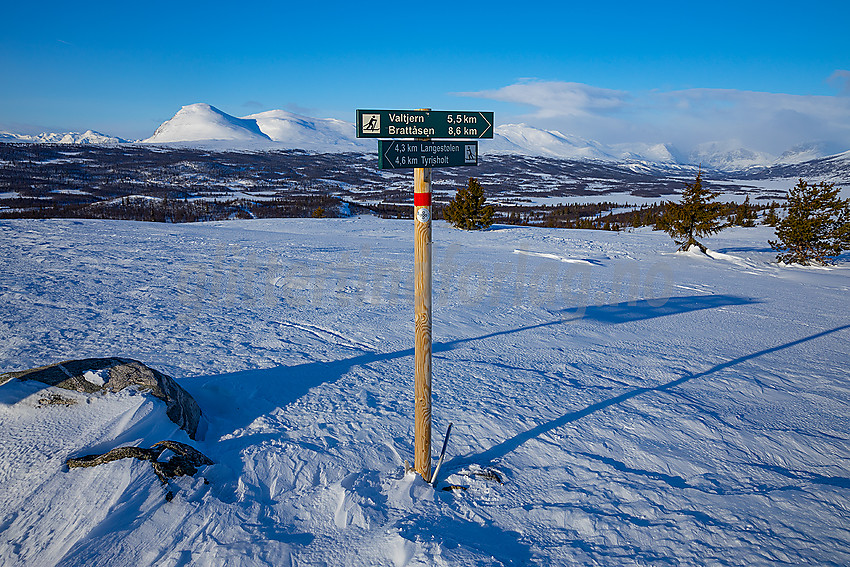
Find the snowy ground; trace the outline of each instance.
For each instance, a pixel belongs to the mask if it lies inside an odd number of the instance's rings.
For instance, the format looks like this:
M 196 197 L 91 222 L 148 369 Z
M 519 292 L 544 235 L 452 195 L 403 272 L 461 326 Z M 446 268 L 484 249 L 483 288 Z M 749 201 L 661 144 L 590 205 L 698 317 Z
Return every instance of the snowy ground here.
M 108 221 L 22 220 L 0 222 L 0 373 L 74 358 L 116 356 L 135 358 L 178 379 L 198 400 L 209 422 L 204 439 L 194 442 L 167 420 L 161 402 L 131 392 L 112 397 L 62 393 L 78 400 L 75 405 L 38 407 L 44 390 L 14 381 L 0 387 L 0 564 L 7 565 L 639 565 L 850 565 L 850 339 L 850 268 L 781 267 L 771 262 L 770 228 L 730 229 L 706 241 L 714 257 L 677 253 L 668 236 L 643 230 L 632 233 L 500 227 L 472 235 L 435 223 L 434 408 L 435 446 L 451 420 L 454 435 L 435 491 L 403 469 L 412 456 L 412 222 L 354 218 L 268 220 L 176 225 Z M 131 443 L 147 446 L 166 438 L 191 443 L 217 463 L 163 488 L 147 462 L 124 460 L 88 469 L 66 469 L 64 459 Z M 503 483 L 472 474 L 495 470 Z M 442 491 L 449 482 L 468 490 Z

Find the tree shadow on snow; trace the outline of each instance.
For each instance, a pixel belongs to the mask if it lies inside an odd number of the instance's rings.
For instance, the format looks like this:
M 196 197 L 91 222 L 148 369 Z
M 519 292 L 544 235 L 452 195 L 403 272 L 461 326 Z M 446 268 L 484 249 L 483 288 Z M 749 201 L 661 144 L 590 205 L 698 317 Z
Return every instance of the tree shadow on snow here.
M 205 414 L 211 419 L 224 418 L 234 429 L 245 427 L 259 417 L 299 399 L 311 389 L 325 383 L 332 383 L 355 367 L 414 356 L 414 348 L 387 353 L 366 352 L 350 358 L 334 361 L 320 361 L 288 366 L 280 366 L 267 369 L 255 369 L 211 376 L 184 378 L 179 381 L 197 400 Z M 586 320 L 609 324 L 619 324 L 727 306 L 751 304 L 753 300 L 727 295 L 696 295 L 660 298 L 563 310 L 564 318 L 518 328 L 498 331 L 479 336 L 442 342 L 433 342 L 432 353 L 446 352 L 465 344 L 496 337 Z M 30 382 L 26 384 L 11 380 L 0 386 L 0 403 L 11 405 L 46 388 L 45 384 Z
M 479 454 L 457 457 L 446 462 L 444 466 L 448 470 L 470 463 L 488 463 L 503 457 L 515 450 L 528 441 L 548 432 L 592 414 L 649 392 L 663 392 L 695 379 L 702 378 L 753 359 L 812 341 L 840 331 L 850 329 L 850 324 L 848 324 L 750 354 L 722 363 L 702 372 L 693 374 L 689 373 L 677 379 L 658 386 L 638 388 L 606 400 L 591 405 L 581 410 L 569 413 L 533 428 L 490 448 Z
M 762 247 L 754 246 L 733 246 L 716 249 L 716 251 L 723 254 L 736 253 L 745 253 L 749 252 L 766 253 L 775 253 L 776 250 L 768 246 L 769 247 L 760 246 Z
M 746 305 L 758 303 L 756 300 L 728 295 L 696 295 L 659 298 L 561 310 L 564 318 L 528 326 L 495 332 L 480 336 L 441 343 L 434 343 L 432 349 L 435 353 L 450 350 L 465 343 L 532 330 L 588 320 L 589 321 L 610 324 L 620 324 L 722 307 Z
M 589 306 L 582 310 L 573 311 L 578 318 L 596 321 L 603 323 L 614 324 L 645 320 L 707 309 L 753 304 L 758 302 L 751 299 L 728 295 L 719 294 L 709 295 L 680 296 L 656 299 L 651 299 L 596 306 Z M 565 310 L 561 312 L 570 314 L 570 310 Z
M 221 420 L 234 431 L 246 427 L 258 418 L 299 399 L 311 389 L 326 383 L 332 383 L 356 367 L 414 356 L 414 348 L 385 353 L 366 352 L 349 358 L 333 361 L 320 361 L 262 369 L 254 369 L 218 375 L 180 379 L 180 383 L 195 397 L 205 414 L 213 421 Z M 618 324 L 728 306 L 751 304 L 753 300 L 727 295 L 695 295 L 680 297 L 669 297 L 606 305 L 584 307 L 563 311 L 565 317 L 551 321 L 512 329 L 497 331 L 480 336 L 433 343 L 432 353 L 448 352 L 465 344 L 501 336 L 586 320 L 607 324 Z

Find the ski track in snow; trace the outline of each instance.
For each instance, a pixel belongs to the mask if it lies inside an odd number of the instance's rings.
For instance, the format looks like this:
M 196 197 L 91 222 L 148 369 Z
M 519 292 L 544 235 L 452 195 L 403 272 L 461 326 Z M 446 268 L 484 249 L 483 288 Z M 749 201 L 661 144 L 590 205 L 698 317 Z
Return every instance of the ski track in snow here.
M 194 442 L 165 417 L 163 403 L 131 391 L 110 397 L 71 393 L 12 381 L 0 387 L 0 565 L 555 565 L 590 564 L 845 565 L 850 563 L 850 373 L 848 369 L 850 268 L 814 269 L 776 265 L 766 244 L 772 229 L 729 229 L 707 240 L 711 256 L 678 252 L 666 235 L 643 230 L 627 233 L 505 227 L 470 234 L 434 224 L 434 453 L 450 421 L 455 424 L 436 490 L 404 471 L 404 460 L 413 460 L 412 222 L 355 218 L 263 220 L 174 225 L 110 221 L 26 220 L 0 221 L 0 371 L 18 370 L 73 358 L 118 356 L 134 358 L 175 377 L 201 404 L 208 427 L 204 438 Z M 104 451 L 121 444 L 149 445 L 168 437 L 195 445 L 217 463 L 162 487 L 147 462 L 124 460 L 89 469 L 65 469 L 67 457 Z M 74 405 L 41 407 L 37 400 L 54 390 L 77 400 Z M 494 470 L 503 483 L 485 477 Z

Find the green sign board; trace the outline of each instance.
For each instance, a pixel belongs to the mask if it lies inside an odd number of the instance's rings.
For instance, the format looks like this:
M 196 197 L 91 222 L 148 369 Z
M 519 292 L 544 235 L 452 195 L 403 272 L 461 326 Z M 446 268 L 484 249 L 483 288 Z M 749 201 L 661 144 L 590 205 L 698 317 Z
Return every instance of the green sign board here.
M 416 140 L 410 141 L 378 140 L 379 164 L 379 169 L 399 169 L 468 166 L 478 165 L 478 141 L 422 141 Z
M 356 137 L 361 138 L 407 138 L 470 139 L 493 138 L 494 112 L 460 111 L 387 110 L 358 110 L 356 112 Z

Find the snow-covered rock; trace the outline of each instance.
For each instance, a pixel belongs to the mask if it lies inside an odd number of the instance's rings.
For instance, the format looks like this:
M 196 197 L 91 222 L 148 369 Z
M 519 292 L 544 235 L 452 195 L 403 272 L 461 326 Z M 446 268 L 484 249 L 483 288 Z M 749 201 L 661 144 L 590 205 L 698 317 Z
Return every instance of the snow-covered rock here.
M 166 415 L 192 438 L 196 436 L 201 416 L 201 410 L 196 401 L 172 378 L 135 360 L 119 358 L 91 358 L 82 360 L 70 360 L 29 370 L 9 373 L 0 375 L 0 385 L 14 379 L 22 381 L 34 381 L 67 390 L 87 393 L 106 392 L 116 393 L 128 388 L 138 388 L 161 400 L 166 403 Z

